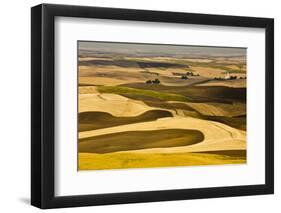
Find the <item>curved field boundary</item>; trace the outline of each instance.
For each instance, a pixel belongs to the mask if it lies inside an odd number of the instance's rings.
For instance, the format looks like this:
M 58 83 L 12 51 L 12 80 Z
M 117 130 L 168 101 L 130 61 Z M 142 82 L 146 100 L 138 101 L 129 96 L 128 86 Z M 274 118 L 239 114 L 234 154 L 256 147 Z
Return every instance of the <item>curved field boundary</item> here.
M 204 140 L 201 142 L 196 144 L 178 147 L 168 148 L 161 148 L 145 149 L 144 152 L 159 153 L 186 152 L 200 152 L 207 151 L 230 150 L 238 150 L 236 149 L 245 150 L 246 148 L 246 134 L 245 132 L 231 127 L 221 123 L 212 121 L 204 120 L 188 117 L 174 117 L 170 118 L 162 118 L 155 121 L 126 125 L 96 130 L 91 131 L 79 132 L 79 141 L 85 138 L 127 131 L 139 131 L 152 130 L 177 129 L 196 129 L 204 134 Z M 142 150 L 137 150 L 133 152 L 143 152 Z
M 86 138 L 80 140 L 78 145 L 80 153 L 84 152 L 89 153 L 109 153 L 113 152 L 135 150 L 153 148 L 161 148 L 174 147 L 185 146 L 195 144 L 200 142 L 205 138 L 201 131 L 195 130 L 171 129 L 165 129 L 163 130 L 139 131 L 127 131 L 109 134 L 97 136 Z
M 135 123 L 150 121 L 156 120 L 159 118 L 169 117 L 173 117 L 172 113 L 168 111 L 162 110 L 150 110 L 140 115 L 133 117 L 134 116 L 126 117 L 117 117 L 105 112 L 96 112 L 98 111 L 90 112 L 85 112 L 79 113 L 79 131 L 85 131 L 98 129 L 105 128 L 122 125 L 128 124 Z
M 93 94 L 79 94 L 79 104 L 78 109 L 79 113 L 84 112 L 95 111 L 106 112 L 111 114 L 114 116 L 122 116 L 120 117 L 129 116 L 137 116 L 147 111 L 156 109 L 155 107 L 151 107 L 145 104 L 143 101 L 133 100 L 123 96 L 115 94 L 102 94 L 97 93 Z M 168 111 L 170 110 L 165 110 Z

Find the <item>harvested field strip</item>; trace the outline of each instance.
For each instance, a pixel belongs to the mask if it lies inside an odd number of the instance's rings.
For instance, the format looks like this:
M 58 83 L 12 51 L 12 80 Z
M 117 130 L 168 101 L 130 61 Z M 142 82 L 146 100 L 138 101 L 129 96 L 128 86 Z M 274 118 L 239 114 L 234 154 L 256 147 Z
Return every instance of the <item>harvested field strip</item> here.
M 214 116 L 198 116 L 206 120 L 210 120 L 222 123 L 227 125 L 241 130 L 246 131 L 246 116 L 232 117 Z
M 100 93 L 110 93 L 122 95 L 130 94 L 133 95 L 139 95 L 146 96 L 159 99 L 159 100 L 172 101 L 180 101 L 187 102 L 191 100 L 187 97 L 186 97 L 183 95 L 161 91 L 160 92 L 156 91 L 150 90 L 141 89 L 117 86 L 98 86 L 97 88 Z
M 106 60 L 92 59 L 94 60 L 90 60 L 84 61 L 86 60 L 79 61 L 79 66 L 118 66 L 124 68 L 131 68 L 129 67 L 138 68 L 138 67 L 145 68 L 153 67 L 160 68 L 166 68 L 173 67 L 178 68 L 176 67 L 185 68 L 187 67 L 187 65 L 172 63 L 167 62 L 151 61 L 146 61 L 134 60 L 136 61 L 130 60 L 124 60 L 120 59 L 112 60 Z
M 148 153 L 140 153 L 129 152 L 125 153 L 111 153 L 105 154 L 83 153 L 79 153 L 79 170 L 92 170 L 115 169 L 140 168 L 163 167 L 188 166 L 218 165 L 231 164 L 242 164 L 246 163 L 246 159 L 233 156 L 233 157 L 225 155 L 206 153 Z
M 133 116 L 127 117 L 117 117 L 105 112 L 85 112 L 79 113 L 79 131 L 85 131 L 98 129 L 116 126 L 134 123 L 150 121 L 156 120 L 159 118 L 167 117 L 171 117 L 173 116 L 171 112 L 163 110 L 150 110 L 138 116 L 132 117 Z
M 201 82 L 195 86 L 223 86 L 237 88 L 246 88 L 247 83 L 246 79 L 237 79 L 235 80 L 212 80 L 204 82 Z
M 215 103 L 187 103 L 188 105 L 196 111 L 203 115 L 210 116 L 218 116 L 233 117 L 243 115 L 247 114 L 246 113 L 246 104 L 238 103 L 231 104 Z
M 191 145 L 198 143 L 204 140 L 204 136 L 203 133 L 197 130 L 171 129 L 166 129 L 162 130 L 142 131 L 130 131 L 108 134 L 86 138 L 80 139 L 79 142 L 79 152 L 94 153 L 106 153 L 124 151 L 145 149 L 175 147 Z
M 89 84 L 91 83 L 79 83 L 78 86 L 81 87 L 95 86 L 99 86 L 93 83 Z
M 239 116 L 235 117 L 215 116 L 208 116 L 202 115 L 195 111 L 185 110 L 181 110 L 184 116 L 189 117 L 197 118 L 205 120 L 220 122 L 220 123 L 225 124 L 231 127 L 236 128 L 240 130 L 246 131 L 246 115 Z M 181 111 L 180 110 L 176 110 L 179 111 Z
M 223 124 L 225 124 L 231 127 L 236 128 L 240 130 L 246 131 L 246 115 L 243 115 L 235 117 L 216 116 L 208 116 L 202 115 L 195 111 L 183 110 L 182 111 L 184 115 L 184 116 L 196 118 L 213 121 L 219 122 Z M 178 109 L 177 111 L 179 111 Z
M 191 68 L 194 66 L 206 67 L 209 68 L 225 70 L 225 71 L 239 73 L 245 73 L 245 69 L 244 71 L 242 68 L 244 64 L 237 64 L 238 67 L 234 68 L 233 67 L 229 67 L 229 64 L 225 63 L 223 63 L 209 62 L 211 63 L 190 61 L 188 63 Z
M 78 87 L 79 94 L 93 94 L 97 93 L 96 86 L 81 86 L 83 87 Z
M 79 113 L 84 112 L 89 112 L 93 111 L 100 112 L 106 112 L 112 114 L 113 116 L 120 117 L 126 117 L 130 116 L 134 117 L 140 115 L 145 112 L 150 110 L 154 110 L 156 108 L 153 108 L 140 101 L 129 99 L 123 96 L 115 94 L 103 93 L 104 94 L 94 93 L 92 94 L 79 94 L 79 108 L 78 106 Z
M 208 151 L 200 152 L 196 152 L 194 153 L 199 153 L 212 154 L 223 155 L 231 157 L 235 157 L 243 159 L 246 159 L 247 150 L 219 150 L 217 151 Z
M 149 97 L 141 95 L 138 95 L 126 94 L 122 96 L 124 96 L 131 99 L 135 100 L 142 101 L 147 105 L 151 107 L 162 108 L 171 110 L 180 109 L 189 110 L 194 111 L 194 109 L 186 104 L 187 103 L 177 102 L 167 102 L 162 100 L 156 99 L 158 98 Z

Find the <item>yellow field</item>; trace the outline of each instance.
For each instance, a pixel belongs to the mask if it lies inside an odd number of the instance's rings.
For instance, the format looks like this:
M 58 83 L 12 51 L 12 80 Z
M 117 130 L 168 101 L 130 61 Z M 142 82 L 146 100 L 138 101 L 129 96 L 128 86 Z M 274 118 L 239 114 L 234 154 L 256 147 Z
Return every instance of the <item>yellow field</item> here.
M 141 114 L 150 110 L 156 109 L 158 108 L 148 106 L 141 101 L 132 100 L 122 96 L 115 94 L 99 94 L 94 93 L 90 94 L 79 94 L 79 112 L 94 111 L 107 112 L 113 115 L 118 116 L 136 116 Z M 114 106 L 118 106 L 119 107 L 114 107 Z
M 156 153 L 152 154 L 146 153 L 128 153 L 120 152 L 118 153 L 101 154 L 83 153 L 79 153 L 79 170 L 92 170 L 113 169 L 136 168 L 162 167 L 181 166 L 187 166 L 210 165 L 235 164 L 241 164 L 246 163 L 246 158 L 234 158 L 229 156 L 223 155 L 210 154 L 200 153 Z

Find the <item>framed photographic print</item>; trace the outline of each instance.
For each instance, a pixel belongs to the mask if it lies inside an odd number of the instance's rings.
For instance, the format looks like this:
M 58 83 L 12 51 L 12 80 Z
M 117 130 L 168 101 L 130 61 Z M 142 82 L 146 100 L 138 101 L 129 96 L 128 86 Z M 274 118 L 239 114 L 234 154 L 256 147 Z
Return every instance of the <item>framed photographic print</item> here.
M 52 208 L 189 199 L 268 194 L 274 192 L 274 20 L 269 18 L 261 18 L 153 11 L 42 4 L 31 8 L 32 65 L 31 69 L 32 109 L 31 204 L 41 208 Z

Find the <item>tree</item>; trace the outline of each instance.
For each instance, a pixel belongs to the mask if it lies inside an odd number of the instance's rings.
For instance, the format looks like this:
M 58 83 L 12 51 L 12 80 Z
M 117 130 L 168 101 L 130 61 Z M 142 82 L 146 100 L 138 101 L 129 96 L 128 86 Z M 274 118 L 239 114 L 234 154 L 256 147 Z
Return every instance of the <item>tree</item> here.
M 189 78 L 185 75 L 182 75 L 181 78 L 182 79 L 186 80 L 187 79 Z
M 161 83 L 160 82 L 160 81 L 157 77 L 156 79 L 152 81 L 152 83 L 157 84 Z
M 193 72 L 186 72 L 186 75 L 189 76 L 194 76 Z
M 148 80 L 147 79 L 146 84 L 159 84 L 160 82 L 160 80 L 156 78 L 156 79 L 152 80 Z

